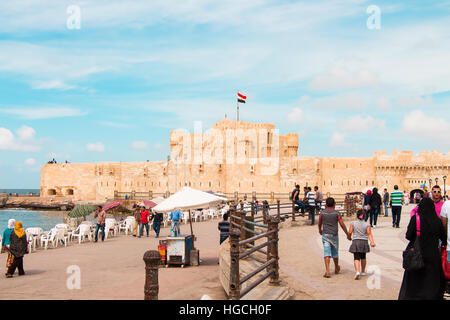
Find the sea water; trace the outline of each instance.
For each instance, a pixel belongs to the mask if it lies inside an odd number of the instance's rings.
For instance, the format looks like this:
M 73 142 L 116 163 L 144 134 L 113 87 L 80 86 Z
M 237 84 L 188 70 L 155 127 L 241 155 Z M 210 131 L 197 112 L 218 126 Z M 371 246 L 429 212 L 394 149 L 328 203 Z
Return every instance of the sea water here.
M 5 193 L 9 195 L 10 193 L 12 194 L 25 195 L 29 195 L 31 191 L 33 194 L 34 195 L 39 195 L 40 193 L 40 189 L 5 189 L 0 187 L 0 193 Z
M 0 234 L 2 234 L 4 229 L 7 227 L 7 223 L 9 219 L 14 219 L 17 221 L 22 221 L 24 229 L 31 227 L 41 227 L 45 231 L 47 231 L 56 226 L 56 224 L 63 223 L 63 216 L 68 212 L 54 211 L 38 211 L 22 209 L 2 209 L 0 212 Z

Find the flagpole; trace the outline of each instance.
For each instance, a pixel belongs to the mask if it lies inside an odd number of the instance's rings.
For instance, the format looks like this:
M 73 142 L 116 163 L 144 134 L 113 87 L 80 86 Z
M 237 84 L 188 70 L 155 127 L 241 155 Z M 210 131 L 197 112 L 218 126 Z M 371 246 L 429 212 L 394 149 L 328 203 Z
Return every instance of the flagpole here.
M 237 104 L 237 121 L 239 121 L 239 102 L 238 98 L 236 98 Z

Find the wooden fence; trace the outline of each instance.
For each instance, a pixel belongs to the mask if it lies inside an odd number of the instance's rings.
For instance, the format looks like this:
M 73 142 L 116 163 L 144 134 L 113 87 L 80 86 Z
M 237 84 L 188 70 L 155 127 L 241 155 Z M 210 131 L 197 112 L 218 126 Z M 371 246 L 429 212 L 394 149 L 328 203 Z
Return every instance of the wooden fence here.
M 230 209 L 230 271 L 229 298 L 235 300 L 240 299 L 270 276 L 270 284 L 275 285 L 279 283 L 279 267 L 278 242 L 279 222 L 285 220 L 290 219 L 294 222 L 298 216 L 304 216 L 302 213 L 296 210 L 296 205 L 293 201 L 282 203 L 279 199 L 275 204 L 263 203 L 262 206 L 257 206 L 252 202 L 250 208 L 244 208 L 243 202 L 237 205 L 233 204 Z M 343 201 L 336 202 L 336 210 L 340 212 L 342 216 L 349 216 L 356 213 L 357 197 L 346 195 Z M 240 260 L 247 258 L 250 257 L 260 264 L 256 269 L 250 272 L 241 279 L 240 276 Z M 242 289 L 242 285 L 259 274 L 263 274 L 260 277 Z M 321 206 L 316 208 L 315 213 L 319 213 L 325 206 L 324 201 Z M 265 258 L 257 257 L 256 253 L 263 254 Z M 259 240 L 265 240 L 261 243 L 255 243 Z
M 246 211 L 237 211 L 234 204 L 230 211 L 231 220 L 230 233 L 230 283 L 229 298 L 233 300 L 239 300 L 266 279 L 270 277 L 270 283 L 275 285 L 279 283 L 278 244 L 278 229 L 279 220 L 275 217 L 270 217 L 267 224 L 260 224 L 253 221 L 251 216 L 247 216 Z M 241 280 L 240 275 L 240 260 L 250 257 L 262 264 L 246 275 Z M 264 274 L 252 282 L 241 291 L 242 285 L 262 273 Z M 264 260 L 253 255 L 258 252 L 266 255 Z M 255 242 L 263 238 L 265 241 L 257 245 Z M 262 231 L 258 232 L 255 227 L 259 227 Z

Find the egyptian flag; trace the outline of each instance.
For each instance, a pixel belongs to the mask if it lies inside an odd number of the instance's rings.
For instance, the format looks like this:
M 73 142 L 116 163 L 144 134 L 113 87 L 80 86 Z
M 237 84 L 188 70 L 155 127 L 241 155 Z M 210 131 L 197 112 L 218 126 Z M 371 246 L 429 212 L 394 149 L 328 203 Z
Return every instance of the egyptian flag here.
M 246 99 L 247 97 L 243 95 L 238 92 L 237 94 L 238 96 L 237 101 L 240 103 L 245 103 L 246 101 Z

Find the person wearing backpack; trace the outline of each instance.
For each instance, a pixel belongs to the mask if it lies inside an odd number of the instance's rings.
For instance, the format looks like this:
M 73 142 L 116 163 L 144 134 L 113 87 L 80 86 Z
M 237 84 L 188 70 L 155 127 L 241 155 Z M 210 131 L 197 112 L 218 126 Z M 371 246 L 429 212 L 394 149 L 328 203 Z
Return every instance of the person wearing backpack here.
M 402 283 L 399 294 L 399 300 L 442 300 L 444 294 L 446 282 L 442 266 L 439 244 L 440 239 L 443 243 L 445 239 L 445 230 L 440 220 L 437 216 L 434 203 L 430 198 L 424 198 L 420 203 L 417 215 L 412 216 L 407 229 L 406 239 L 410 241 L 409 247 L 417 240 L 419 243 L 418 248 L 422 257 L 423 267 L 417 270 L 405 270 Z

